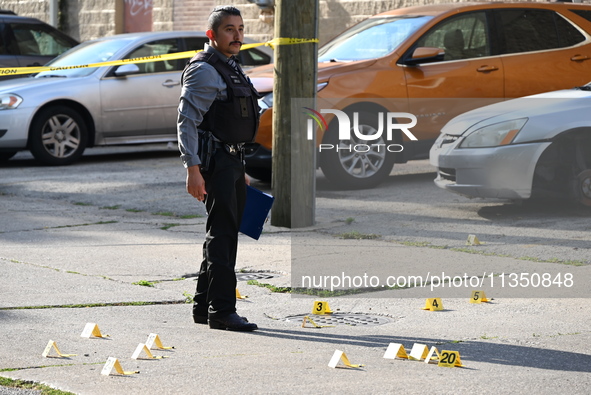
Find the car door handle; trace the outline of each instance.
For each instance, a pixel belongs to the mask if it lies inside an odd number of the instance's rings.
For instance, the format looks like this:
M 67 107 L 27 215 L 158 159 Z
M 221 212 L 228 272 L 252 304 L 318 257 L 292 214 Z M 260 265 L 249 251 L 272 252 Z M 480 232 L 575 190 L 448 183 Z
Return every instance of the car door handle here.
M 166 80 L 162 85 L 166 87 L 172 87 L 180 85 L 180 81 Z
M 482 66 L 477 69 L 478 72 L 489 72 L 498 70 L 498 67 L 494 66 L 488 66 L 484 65 L 486 66 Z
M 582 61 L 590 59 L 590 57 L 586 55 L 576 55 L 571 58 L 571 61 Z

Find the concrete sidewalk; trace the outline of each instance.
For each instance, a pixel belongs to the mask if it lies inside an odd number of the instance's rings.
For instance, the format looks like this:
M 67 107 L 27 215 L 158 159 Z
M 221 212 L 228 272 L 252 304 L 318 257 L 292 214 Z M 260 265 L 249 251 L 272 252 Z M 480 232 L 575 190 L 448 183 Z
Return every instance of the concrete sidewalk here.
M 109 210 L 46 199 L 2 196 L 2 228 L 0 232 L 0 274 L 3 278 L 0 293 L 0 376 L 38 382 L 76 394 L 303 393 L 497 393 L 589 393 L 591 382 L 591 336 L 588 294 L 580 298 L 544 299 L 495 297 L 491 303 L 469 304 L 469 291 L 465 298 L 443 298 L 445 311 L 435 312 L 422 310 L 426 296 L 412 289 L 379 298 L 374 293 L 326 299 L 337 316 L 364 314 L 366 321 L 319 328 L 302 327 L 302 316 L 310 314 L 316 297 L 295 297 L 241 281 L 237 289 L 248 298 L 238 301 L 239 313 L 260 326 L 258 332 L 246 333 L 212 330 L 191 321 L 191 305 L 184 302 L 193 293 L 204 228 L 204 218 L 168 220 L 151 214 Z M 238 270 L 249 273 L 260 282 L 280 286 L 290 286 L 292 240 L 310 239 L 330 245 L 341 223 L 322 217 L 317 227 L 294 232 L 268 226 L 259 242 L 241 236 Z M 398 262 L 438 262 L 433 266 L 449 268 L 483 259 L 493 267 L 536 265 L 502 256 L 477 257 L 457 251 L 439 252 L 428 247 L 393 245 L 383 254 L 395 254 Z M 409 353 L 415 343 L 460 352 L 463 368 L 445 368 L 416 361 L 382 358 L 389 343 L 401 343 Z M 162 359 L 130 359 L 134 351 L 153 332 L 172 350 L 151 350 Z M 327 366 L 335 350 L 343 350 L 353 364 L 364 364 L 361 368 L 332 369 Z M 131 375 L 100 375 L 108 357 L 117 357 L 125 371 L 140 371 Z M 49 340 L 55 341 L 62 353 L 76 356 L 61 358 L 40 356 Z M 96 323 L 106 338 L 87 339 L 80 336 L 87 323 Z M 377 240 L 355 240 L 356 250 L 375 249 Z M 327 262 L 327 258 L 314 253 L 319 269 Z M 589 267 L 581 267 L 578 274 L 588 279 Z

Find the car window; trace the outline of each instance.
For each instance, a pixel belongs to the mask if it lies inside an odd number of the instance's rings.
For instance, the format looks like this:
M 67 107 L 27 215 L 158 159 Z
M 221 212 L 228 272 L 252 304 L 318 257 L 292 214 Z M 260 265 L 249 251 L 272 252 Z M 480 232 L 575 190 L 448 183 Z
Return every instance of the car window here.
M 495 10 L 495 14 L 496 24 L 499 30 L 500 52 L 504 54 L 546 50 L 574 45 L 579 42 L 584 41 L 585 37 L 571 24 L 553 11 L 545 10 L 521 9 L 510 9 L 505 10 Z
M 397 17 L 382 17 L 370 18 L 354 26 L 337 37 L 322 47 L 319 51 L 319 62 L 338 61 L 354 61 L 372 59 L 385 56 L 393 52 L 398 46 L 418 29 L 433 18 L 429 16 L 399 16 Z
M 129 44 L 129 40 L 120 39 L 118 40 L 106 40 L 88 41 L 81 44 L 51 61 L 46 65 L 55 68 L 90 64 L 104 62 L 114 60 L 114 54 L 124 46 Z M 81 77 L 91 74 L 97 67 L 75 67 L 70 69 L 55 70 L 42 72 L 36 75 L 37 78 L 58 76 L 63 77 Z
M 209 39 L 205 37 L 185 37 L 185 43 L 187 50 L 203 50 L 204 48 L 205 43 L 209 43 Z
M 558 34 L 560 47 L 566 47 L 573 46 L 581 42 L 585 41 L 586 37 L 572 24 L 561 16 L 555 16 L 556 26 Z
M 11 53 L 17 55 L 40 56 L 56 56 L 64 52 L 72 47 L 72 43 L 57 35 L 44 25 L 17 23 L 8 24 L 12 31 L 13 38 L 9 44 Z
M 444 61 L 451 60 L 468 59 L 478 57 L 489 56 L 491 53 L 489 36 L 487 26 L 487 21 L 485 12 L 473 12 L 450 18 L 439 24 L 430 30 L 417 41 L 417 47 L 434 47 L 444 49 L 445 53 Z
M 166 39 L 164 40 L 159 40 L 147 43 L 134 50 L 123 59 L 128 59 L 164 55 L 179 52 L 178 43 L 178 39 Z M 165 60 L 163 61 L 141 63 L 136 63 L 140 70 L 139 74 L 166 72 L 180 70 L 178 60 Z
M 268 55 L 254 48 L 250 48 L 252 49 L 241 50 L 238 55 L 238 60 L 241 65 L 246 66 L 255 66 L 269 64 L 271 61 L 271 57 Z
M 574 13 L 591 22 L 591 11 L 587 10 L 573 9 L 568 10 Z
M 0 55 L 4 55 L 7 54 L 7 50 L 5 45 L 3 37 L 4 35 L 4 24 L 0 23 Z

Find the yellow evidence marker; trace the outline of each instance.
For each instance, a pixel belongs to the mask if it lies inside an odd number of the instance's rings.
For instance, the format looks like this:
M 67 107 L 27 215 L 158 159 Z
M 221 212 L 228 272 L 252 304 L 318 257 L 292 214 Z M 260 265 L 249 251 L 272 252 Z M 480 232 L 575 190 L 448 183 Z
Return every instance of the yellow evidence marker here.
M 57 345 L 53 340 L 49 340 L 49 341 L 42 354 L 42 356 L 46 358 L 51 357 L 56 357 L 56 356 L 50 356 L 49 354 L 53 348 L 56 352 L 57 354 L 57 357 L 61 358 L 66 358 L 78 355 L 76 354 L 62 354 L 57 346 Z
M 428 364 L 432 362 L 437 364 L 440 358 L 440 354 L 436 347 L 432 346 L 429 352 L 424 361 L 424 362 Z
M 236 298 L 239 299 L 245 299 L 248 297 L 246 296 L 241 296 L 241 295 L 238 289 L 236 287 Z
M 414 343 L 410 353 L 409 356 L 409 360 L 417 360 L 419 361 L 425 359 L 429 353 L 429 349 L 428 348 L 425 344 L 415 343 Z
M 337 366 L 340 361 L 342 361 L 345 366 L 345 367 L 354 368 L 358 368 L 363 366 L 365 365 L 359 364 L 351 364 L 349 360 L 344 352 L 339 350 L 336 350 L 328 364 L 329 367 L 332 368 L 343 367 L 341 366 Z
M 313 305 L 312 312 L 312 314 L 319 315 L 331 314 L 334 312 L 330 310 L 330 308 L 327 301 L 315 301 Z
M 95 323 L 87 323 L 81 335 L 81 337 L 88 338 L 93 337 L 102 338 L 110 336 L 101 334 L 101 332 L 97 324 Z
M 398 343 L 390 343 L 383 357 L 383 358 L 388 359 L 393 359 L 398 358 L 405 359 L 409 359 L 409 358 L 403 345 Z
M 438 311 L 444 310 L 443 305 L 441 298 L 428 298 L 427 300 L 426 298 L 425 308 L 424 306 L 423 310 Z
M 144 351 L 147 357 L 147 359 L 158 359 L 167 358 L 164 356 L 154 356 L 149 349 L 144 343 L 140 343 L 136 348 L 136 349 L 131 357 L 133 359 L 139 359 L 141 354 L 143 350 Z
M 472 292 L 470 300 L 470 303 L 479 304 L 483 302 L 490 302 L 490 301 L 486 296 L 484 291 L 476 290 Z
M 113 368 L 115 368 L 115 369 L 118 374 L 127 375 L 136 374 L 141 372 L 137 371 L 124 371 L 120 364 L 120 363 L 117 358 L 113 357 L 109 357 L 103 368 L 101 372 L 101 375 L 106 375 L 106 376 L 110 375 Z
M 442 350 L 440 354 L 440 358 L 437 366 L 448 367 L 463 367 L 460 358 L 460 354 L 456 351 Z
M 148 349 L 152 349 L 154 346 L 159 349 L 174 349 L 174 346 L 169 346 L 167 347 L 163 346 L 162 342 L 160 338 L 157 334 L 153 333 L 151 333 L 148 337 L 148 338 L 145 344 L 148 348 Z
M 480 245 L 483 243 L 481 243 L 476 235 L 469 235 L 467 241 L 466 240 L 466 245 Z

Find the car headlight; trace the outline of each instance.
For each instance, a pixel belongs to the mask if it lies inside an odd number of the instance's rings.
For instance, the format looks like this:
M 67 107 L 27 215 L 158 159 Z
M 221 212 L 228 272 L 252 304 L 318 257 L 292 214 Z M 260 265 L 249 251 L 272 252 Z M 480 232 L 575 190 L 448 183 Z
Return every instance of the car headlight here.
M 0 97 L 0 110 L 10 109 L 14 109 L 18 107 L 22 102 L 23 100 L 20 96 L 13 94 L 1 94 Z
M 529 118 L 523 118 L 521 119 L 508 121 L 486 126 L 476 130 L 463 139 L 463 140 L 460 144 L 460 148 L 469 148 L 492 147 L 510 144 L 526 123 Z

